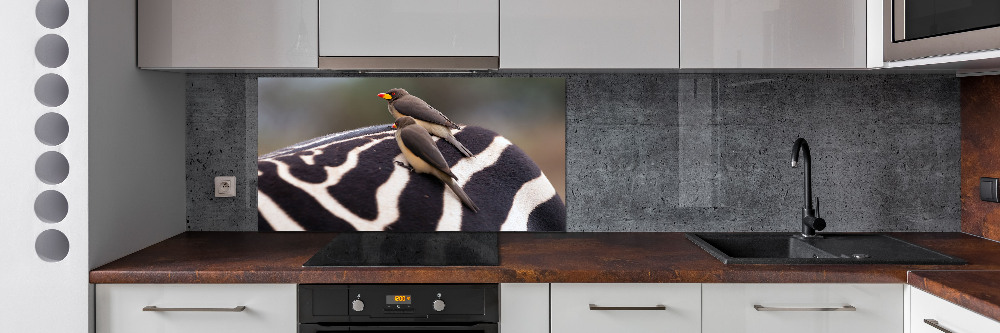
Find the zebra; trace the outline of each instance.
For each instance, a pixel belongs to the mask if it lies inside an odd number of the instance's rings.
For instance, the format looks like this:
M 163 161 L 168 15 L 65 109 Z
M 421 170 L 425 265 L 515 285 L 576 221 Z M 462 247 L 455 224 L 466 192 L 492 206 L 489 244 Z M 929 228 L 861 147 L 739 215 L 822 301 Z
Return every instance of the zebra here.
M 538 166 L 519 148 L 501 135 L 482 127 L 467 126 L 459 130 L 452 130 L 452 134 L 474 153 L 475 158 L 465 158 L 445 141 L 433 138 L 466 192 L 480 207 L 478 214 L 465 209 L 455 194 L 433 176 L 416 173 L 395 163 L 405 161 L 394 139 L 394 130 L 387 123 L 328 135 L 301 142 L 258 157 L 258 230 L 263 231 L 390 231 L 413 232 L 436 231 L 565 231 L 565 204 Z

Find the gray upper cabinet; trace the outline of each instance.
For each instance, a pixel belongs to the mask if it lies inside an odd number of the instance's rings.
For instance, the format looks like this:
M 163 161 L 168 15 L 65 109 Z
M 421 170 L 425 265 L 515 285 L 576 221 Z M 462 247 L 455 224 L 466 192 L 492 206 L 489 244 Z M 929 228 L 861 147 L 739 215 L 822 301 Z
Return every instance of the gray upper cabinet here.
M 138 0 L 138 64 L 139 68 L 222 69 L 230 68 L 251 69 L 276 69 L 317 68 L 317 0 L 311 0 Z
M 195 69 L 338 69 L 345 70 L 526 69 L 689 69 L 772 68 L 813 69 L 882 67 L 882 1 L 878 0 L 672 0 L 656 1 L 634 0 L 389 0 L 376 2 L 365 0 L 138 0 L 138 62 L 140 68 Z
M 804 0 L 792 1 L 770 0 L 682 0 L 681 5 L 680 44 L 681 68 L 854 68 L 881 67 L 881 3 L 876 1 L 856 0 Z M 872 58 L 879 60 L 876 66 L 869 61 L 869 35 L 878 49 L 872 49 Z M 872 13 L 872 24 L 868 22 L 867 12 L 869 7 L 878 13 Z M 876 3 L 870 7 L 868 2 Z
M 604 0 L 552 0 L 544 1 L 522 0 L 503 0 L 500 4 L 500 69 L 641 69 L 678 68 L 679 62 L 679 11 L 678 0 L 655 1 L 629 0 L 612 1 Z
M 499 56 L 499 0 L 391 0 L 379 1 L 357 0 L 319 0 L 320 11 L 319 32 L 319 56 L 376 57 L 426 57 L 430 56 L 467 57 Z
M 379 1 L 357 0 L 319 0 L 319 68 L 324 69 L 349 70 L 460 70 L 471 69 L 494 70 L 499 67 L 499 31 L 500 25 L 499 0 L 391 0 Z

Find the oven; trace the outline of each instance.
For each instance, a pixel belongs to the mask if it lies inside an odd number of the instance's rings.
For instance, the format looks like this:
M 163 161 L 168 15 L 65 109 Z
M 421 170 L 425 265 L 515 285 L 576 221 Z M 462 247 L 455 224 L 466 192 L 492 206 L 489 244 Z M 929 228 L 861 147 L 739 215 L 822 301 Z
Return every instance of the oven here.
M 413 332 L 498 333 L 499 297 L 497 284 L 436 284 L 346 285 L 324 284 L 298 285 L 299 333 L 342 332 L 350 331 L 376 333 Z
M 994 0 L 883 0 L 884 61 L 897 61 L 938 56 L 981 51 L 1000 49 L 1000 1 Z

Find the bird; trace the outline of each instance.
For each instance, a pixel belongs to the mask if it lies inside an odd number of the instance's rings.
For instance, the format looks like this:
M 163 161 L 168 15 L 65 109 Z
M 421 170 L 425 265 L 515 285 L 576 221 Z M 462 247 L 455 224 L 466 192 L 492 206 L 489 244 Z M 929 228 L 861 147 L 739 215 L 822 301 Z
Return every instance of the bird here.
M 391 128 L 396 129 L 395 138 L 398 145 L 411 170 L 419 173 L 430 174 L 448 185 L 461 201 L 465 205 L 474 212 L 478 212 L 479 208 L 468 196 L 456 181 L 458 178 L 453 174 L 443 156 L 426 129 L 419 125 L 413 117 L 403 116 L 396 119 Z
M 430 134 L 444 139 L 459 150 L 465 157 L 471 157 L 474 155 L 453 136 L 450 129 L 462 129 L 458 125 L 453 122 L 442 113 L 418 97 L 411 95 L 405 90 L 401 88 L 395 88 L 383 93 L 379 93 L 378 96 L 388 101 L 388 109 L 391 115 L 396 119 L 405 116 L 411 117 L 422 127 L 427 130 Z

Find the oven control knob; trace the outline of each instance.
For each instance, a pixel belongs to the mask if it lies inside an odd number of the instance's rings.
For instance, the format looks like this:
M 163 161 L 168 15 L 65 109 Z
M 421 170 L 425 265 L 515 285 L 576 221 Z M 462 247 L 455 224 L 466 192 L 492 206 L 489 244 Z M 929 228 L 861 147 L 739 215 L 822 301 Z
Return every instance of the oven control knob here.
M 356 300 L 355 300 L 351 303 L 353 311 L 359 312 L 364 310 L 364 303 L 362 300 L 358 299 Z
M 438 299 L 433 302 L 433 308 L 434 310 L 439 312 L 444 310 L 445 306 L 445 302 L 442 300 Z

